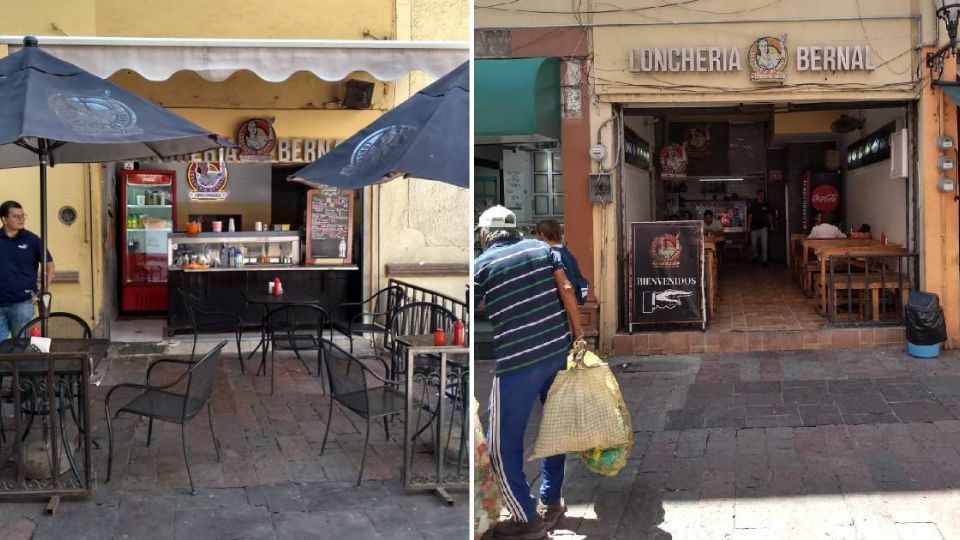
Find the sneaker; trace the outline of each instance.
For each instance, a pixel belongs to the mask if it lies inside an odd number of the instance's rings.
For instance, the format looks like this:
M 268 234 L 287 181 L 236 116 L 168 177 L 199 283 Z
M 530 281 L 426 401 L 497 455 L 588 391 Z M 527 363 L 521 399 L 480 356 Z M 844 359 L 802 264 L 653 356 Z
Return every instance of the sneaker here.
M 507 540 L 541 540 L 547 538 L 547 532 L 542 519 L 537 514 L 531 521 L 527 522 L 516 521 L 512 519 L 502 520 L 494 526 L 493 531 L 492 539 Z
M 544 505 L 541 503 L 538 507 L 538 511 L 544 523 L 544 525 L 547 531 L 555 529 L 560 519 L 564 517 L 567 508 L 562 500 L 560 502 L 549 505 Z

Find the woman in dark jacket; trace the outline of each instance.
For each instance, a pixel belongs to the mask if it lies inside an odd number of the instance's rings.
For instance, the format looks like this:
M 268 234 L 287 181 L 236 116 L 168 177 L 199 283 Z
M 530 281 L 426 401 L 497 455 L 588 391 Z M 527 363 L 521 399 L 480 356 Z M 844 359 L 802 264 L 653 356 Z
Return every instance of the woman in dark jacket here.
M 589 283 L 580 272 L 579 266 L 575 258 L 562 242 L 562 228 L 556 220 L 544 220 L 537 223 L 536 230 L 538 239 L 548 244 L 553 252 L 558 253 L 568 278 L 574 286 L 575 295 L 578 304 L 583 305 L 586 299 Z

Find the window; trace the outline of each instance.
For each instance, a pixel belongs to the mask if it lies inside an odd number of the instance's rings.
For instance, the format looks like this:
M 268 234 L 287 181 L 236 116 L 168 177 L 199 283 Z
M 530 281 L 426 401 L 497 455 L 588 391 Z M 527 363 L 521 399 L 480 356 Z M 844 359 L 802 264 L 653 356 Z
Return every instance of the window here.
M 551 218 L 563 220 L 563 182 L 561 152 L 557 151 L 542 151 L 534 153 L 534 188 L 533 215 L 534 221 Z

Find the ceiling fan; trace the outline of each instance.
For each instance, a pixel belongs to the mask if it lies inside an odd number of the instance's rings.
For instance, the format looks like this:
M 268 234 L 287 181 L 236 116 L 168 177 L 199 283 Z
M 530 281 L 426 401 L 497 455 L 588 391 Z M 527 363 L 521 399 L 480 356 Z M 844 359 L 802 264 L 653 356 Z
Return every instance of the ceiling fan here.
M 855 130 L 862 129 L 864 121 L 852 117 L 842 113 L 841 116 L 831 124 L 831 132 L 839 134 L 843 134 L 851 132 Z

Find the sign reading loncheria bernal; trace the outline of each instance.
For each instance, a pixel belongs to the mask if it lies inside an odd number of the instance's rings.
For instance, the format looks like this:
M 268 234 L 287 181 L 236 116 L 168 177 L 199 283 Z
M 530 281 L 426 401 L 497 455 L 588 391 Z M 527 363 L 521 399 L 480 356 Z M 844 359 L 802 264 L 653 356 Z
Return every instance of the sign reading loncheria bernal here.
M 633 252 L 633 270 L 631 278 L 631 289 L 632 307 L 631 326 L 655 323 L 700 323 L 705 326 L 704 297 L 702 227 L 702 221 L 673 221 L 669 222 L 644 222 L 632 223 Z

